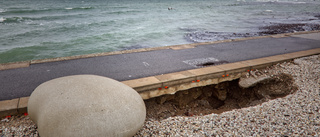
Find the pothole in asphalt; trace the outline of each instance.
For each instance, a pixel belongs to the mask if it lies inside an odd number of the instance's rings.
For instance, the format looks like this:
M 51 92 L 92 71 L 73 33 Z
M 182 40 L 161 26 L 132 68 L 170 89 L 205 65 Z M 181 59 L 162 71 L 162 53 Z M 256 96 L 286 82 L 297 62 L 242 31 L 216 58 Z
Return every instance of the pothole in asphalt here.
M 198 68 L 217 65 L 228 63 L 228 61 L 220 60 L 217 59 L 212 57 L 207 57 L 209 58 L 203 58 L 188 60 L 182 61 L 187 64 L 195 67 Z
M 213 62 L 207 62 L 199 64 L 195 65 L 199 67 L 204 67 L 218 65 L 228 63 L 227 61 L 217 61 Z
M 218 114 L 235 109 L 239 109 L 252 106 L 255 106 L 267 101 L 278 98 L 284 97 L 295 92 L 298 88 L 294 85 L 292 76 L 285 74 L 280 74 L 272 77 L 268 80 L 261 82 L 252 87 L 246 88 L 241 88 L 238 83 L 239 83 L 239 79 L 228 82 L 223 82 L 216 85 L 210 85 L 202 87 L 193 88 L 185 91 L 180 91 L 173 95 L 166 95 L 155 98 L 150 99 L 145 101 L 147 112 L 147 118 L 151 118 L 159 120 L 174 116 L 187 116 L 204 115 L 214 113 Z

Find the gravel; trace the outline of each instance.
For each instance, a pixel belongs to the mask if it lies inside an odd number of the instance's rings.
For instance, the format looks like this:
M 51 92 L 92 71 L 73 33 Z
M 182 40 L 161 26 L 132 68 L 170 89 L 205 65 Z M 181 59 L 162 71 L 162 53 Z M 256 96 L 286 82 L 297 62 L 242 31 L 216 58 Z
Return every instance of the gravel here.
M 227 111 L 220 114 L 212 114 L 201 116 L 176 116 L 163 119 L 159 119 L 147 118 L 143 127 L 135 136 L 320 136 L 320 56 L 317 55 L 296 59 L 292 62 L 287 62 L 275 65 L 267 69 L 260 71 L 271 76 L 272 75 L 284 73 L 293 76 L 295 83 L 298 87 L 297 91 L 284 97 L 271 100 L 255 106 Z M 9 118 L 5 118 L 1 119 L 0 128 L 0 136 L 38 136 L 37 128 L 34 123 L 30 120 L 28 116 L 20 115 Z
M 282 98 L 278 98 L 261 104 L 261 105 L 225 112 L 221 114 L 211 114 L 203 116 L 196 116 L 192 117 L 180 116 L 171 117 L 161 120 L 148 119 L 145 123 L 144 127 L 138 132 L 136 136 L 217 136 L 320 136 L 320 93 L 319 89 L 320 77 L 320 56 L 318 55 L 296 59 L 292 62 L 289 62 L 275 65 L 270 69 L 263 70 L 262 72 L 267 71 L 269 75 L 284 73 L 294 76 L 295 83 L 299 89 L 294 93 Z

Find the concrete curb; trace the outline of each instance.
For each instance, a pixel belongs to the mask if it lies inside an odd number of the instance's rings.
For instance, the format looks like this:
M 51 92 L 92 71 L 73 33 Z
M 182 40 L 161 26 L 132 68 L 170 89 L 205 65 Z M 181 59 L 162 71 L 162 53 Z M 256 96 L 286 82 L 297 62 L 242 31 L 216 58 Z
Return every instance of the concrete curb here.
M 123 81 L 123 83 L 128 85 L 135 89 L 141 95 L 143 99 L 147 99 L 159 96 L 166 94 L 173 94 L 178 91 L 189 89 L 194 87 L 198 87 L 213 84 L 217 84 L 221 82 L 234 80 L 240 78 L 244 74 L 251 70 L 256 69 L 262 69 L 276 64 L 281 62 L 290 61 L 296 58 L 320 54 L 320 48 L 315 49 L 302 51 L 280 55 L 273 56 L 256 59 L 243 61 L 232 63 L 214 66 L 184 71 L 155 76 L 146 78 L 137 79 L 133 80 Z M 139 83 L 139 81 L 146 81 L 151 80 L 147 83 L 140 83 L 138 87 L 136 83 Z
M 160 47 L 148 48 L 138 49 L 119 51 L 109 52 L 92 54 L 63 57 L 44 59 L 28 61 L 16 62 L 6 63 L 0 64 L 0 70 L 14 69 L 19 68 L 28 67 L 33 64 L 62 61 L 78 59 L 89 58 L 103 56 L 132 53 L 143 52 L 158 50 L 167 49 L 178 50 L 192 48 L 199 46 L 202 46 L 212 44 L 223 43 L 227 42 L 240 41 L 256 39 L 265 38 L 279 38 L 292 36 L 293 37 L 297 37 L 296 35 L 319 33 L 320 31 L 320 30 L 315 30 L 317 31 L 307 31 L 291 33 L 287 33 L 274 35 L 263 36 L 253 37 L 234 39 L 223 40 L 210 42 L 197 43 L 189 44 L 177 45 Z
M 166 94 L 173 94 L 178 91 L 189 89 L 194 87 L 207 86 L 205 85 L 216 84 L 226 81 L 230 81 L 241 77 L 241 75 L 253 69 L 259 69 L 279 63 L 292 60 L 296 58 L 320 54 L 320 48 L 309 50 L 285 54 L 244 61 L 226 64 L 208 67 L 178 72 L 155 76 L 125 81 L 121 82 L 131 87 L 137 91 L 141 95 L 143 99 L 147 99 L 159 96 Z M 6 116 L 27 113 L 27 106 L 29 97 L 24 97 L 10 100 L 0 101 L 0 118 Z
M 23 97 L 19 98 L 10 100 L 0 101 L 0 118 L 7 116 L 9 116 L 19 114 L 27 113 L 27 106 L 29 98 L 30 97 Z

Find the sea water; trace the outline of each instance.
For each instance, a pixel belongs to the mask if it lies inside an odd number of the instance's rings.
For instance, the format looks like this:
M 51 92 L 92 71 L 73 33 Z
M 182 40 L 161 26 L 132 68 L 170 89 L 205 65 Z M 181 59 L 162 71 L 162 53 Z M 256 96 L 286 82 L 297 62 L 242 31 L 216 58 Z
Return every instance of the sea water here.
M 319 24 L 320 10 L 320 0 L 0 0 L 0 63 L 69 56 L 96 53 L 142 48 L 155 47 L 219 40 L 231 38 L 223 34 L 248 33 L 253 34 L 260 31 L 259 28 L 272 24 L 283 23 L 306 23 Z M 209 32 L 214 35 L 205 35 Z

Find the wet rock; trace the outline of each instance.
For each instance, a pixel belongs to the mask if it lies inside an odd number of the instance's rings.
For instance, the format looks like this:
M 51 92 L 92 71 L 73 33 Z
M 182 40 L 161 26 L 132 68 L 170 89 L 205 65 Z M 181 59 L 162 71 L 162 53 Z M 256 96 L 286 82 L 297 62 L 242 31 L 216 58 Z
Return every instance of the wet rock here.
M 239 33 L 227 32 L 221 32 L 207 31 L 192 29 L 181 29 L 189 32 L 184 36 L 186 40 L 193 42 L 206 42 L 223 40 L 232 39 L 236 39 L 250 37 L 261 36 L 278 34 L 287 33 L 291 33 L 301 31 L 309 31 L 320 30 L 320 26 L 319 24 L 305 23 L 293 23 L 285 24 L 276 23 L 266 26 L 259 27 L 259 31 L 255 32 L 246 33 L 242 33 L 238 32 Z M 317 15 L 313 16 L 319 19 L 320 15 Z
M 261 27 L 260 26 L 260 30 L 264 30 L 258 33 L 261 35 L 269 35 L 285 33 L 291 33 L 299 31 L 307 31 L 320 30 L 320 25 L 318 24 L 305 24 L 299 23 L 301 24 L 274 24 L 269 26 Z
M 191 32 L 186 34 L 185 37 L 188 41 L 197 42 L 205 42 L 214 41 L 230 39 L 234 39 L 248 37 L 258 36 L 257 33 L 240 33 L 224 32 L 220 32 L 202 31 L 194 31 L 196 32 Z

